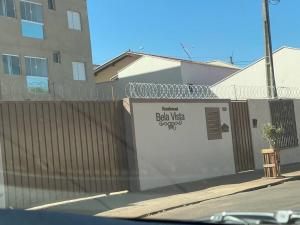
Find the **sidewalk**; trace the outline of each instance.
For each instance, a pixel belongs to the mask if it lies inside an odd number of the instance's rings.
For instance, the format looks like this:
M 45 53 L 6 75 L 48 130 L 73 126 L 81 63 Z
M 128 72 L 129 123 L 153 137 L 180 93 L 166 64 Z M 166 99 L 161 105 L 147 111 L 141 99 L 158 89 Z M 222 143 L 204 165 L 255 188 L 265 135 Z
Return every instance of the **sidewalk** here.
M 288 167 L 282 169 L 287 172 L 283 174 L 284 178 L 276 179 L 259 178 L 251 181 L 247 181 L 233 184 L 226 184 L 208 188 L 203 190 L 196 191 L 187 193 L 158 198 L 150 200 L 138 202 L 132 205 L 104 212 L 97 214 L 97 216 L 113 217 L 124 218 L 141 218 L 149 216 L 164 211 L 171 210 L 176 208 L 183 207 L 188 205 L 195 204 L 205 201 L 239 193 L 243 192 L 256 190 L 270 186 L 281 184 L 285 182 L 300 179 L 300 175 L 299 164 Z M 229 179 L 238 181 L 239 179 L 244 180 L 239 176 L 243 175 L 245 180 L 249 176 L 255 177 L 259 173 L 253 172 L 248 173 L 235 175 L 228 177 Z M 293 171 L 293 170 L 297 168 L 297 171 Z M 289 172 L 292 170 L 293 172 Z
M 123 194 L 111 196 L 105 196 L 94 199 L 87 199 L 57 206 L 43 208 L 50 211 L 68 212 L 90 215 L 125 218 L 141 218 L 146 216 L 155 214 L 159 212 L 176 208 L 191 204 L 194 204 L 211 199 L 217 198 L 238 193 L 263 188 L 272 185 L 276 185 L 291 180 L 300 178 L 300 163 L 282 167 L 285 178 L 279 179 L 265 179 L 261 170 L 238 174 L 214 178 L 188 183 L 182 184 L 140 192 Z

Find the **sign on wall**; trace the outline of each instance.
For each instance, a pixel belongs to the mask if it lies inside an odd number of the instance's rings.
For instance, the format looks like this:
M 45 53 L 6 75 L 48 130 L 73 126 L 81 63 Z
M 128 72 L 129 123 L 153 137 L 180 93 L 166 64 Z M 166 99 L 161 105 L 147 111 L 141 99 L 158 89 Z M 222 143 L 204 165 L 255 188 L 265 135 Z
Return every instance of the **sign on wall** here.
M 156 112 L 155 117 L 156 122 L 160 125 L 158 126 L 166 127 L 170 130 L 174 130 L 173 131 L 177 130 L 177 127 L 182 125 L 185 120 L 185 115 L 182 113 L 180 111 L 178 107 L 163 106 L 160 112 Z
M 136 173 L 139 179 L 140 190 L 144 190 L 181 183 L 191 182 L 212 177 L 226 175 L 235 173 L 235 169 L 232 142 L 232 135 L 230 131 L 230 110 L 222 111 L 223 106 L 229 108 L 228 102 L 224 100 L 212 100 L 211 102 L 206 100 L 156 100 L 146 100 L 132 99 L 130 112 L 133 119 L 132 123 L 134 136 L 133 141 L 135 149 L 135 154 L 134 158 L 137 162 Z M 210 140 L 208 138 L 206 120 L 206 108 L 216 109 L 219 111 L 216 118 L 213 110 L 208 122 L 212 119 L 213 124 L 209 123 L 213 128 L 217 127 L 222 136 L 218 139 Z M 223 124 L 223 128 L 224 134 L 221 128 Z
M 42 77 L 32 76 L 28 76 L 26 77 L 27 85 L 28 90 L 34 93 L 45 93 L 49 92 L 48 77 Z

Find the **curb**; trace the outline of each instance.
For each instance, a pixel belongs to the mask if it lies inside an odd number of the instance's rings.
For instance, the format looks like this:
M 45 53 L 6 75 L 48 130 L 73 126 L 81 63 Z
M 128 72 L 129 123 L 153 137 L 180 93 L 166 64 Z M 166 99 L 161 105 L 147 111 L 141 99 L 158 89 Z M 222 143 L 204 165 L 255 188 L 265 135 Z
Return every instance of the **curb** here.
M 293 181 L 289 178 L 284 178 L 286 179 L 282 180 L 269 184 L 267 184 L 251 188 L 250 188 L 240 191 L 233 193 L 234 194 L 249 192 L 262 189 L 273 186 L 276 186 L 284 183 L 289 181 Z
M 258 190 L 273 186 L 276 186 L 284 183 L 287 182 L 298 180 L 300 179 L 299 177 L 290 177 L 286 178 L 270 184 L 266 184 L 251 188 L 246 189 L 241 191 L 239 191 L 229 194 L 211 198 L 206 199 L 185 204 L 174 206 L 168 208 L 162 209 L 141 215 L 137 217 L 134 218 L 138 219 L 142 219 L 151 216 L 159 214 L 165 212 L 180 208 L 197 204 L 207 201 L 216 199 L 220 198 L 237 194 L 242 193 Z
M 90 200 L 97 199 L 109 196 L 112 196 L 124 194 L 128 193 L 128 191 L 121 191 L 119 192 L 114 192 L 107 194 L 102 194 L 88 197 L 84 197 L 75 199 L 62 201 L 58 202 L 52 203 L 47 204 L 33 207 L 25 209 L 25 210 L 30 211 L 32 211 L 46 209 L 52 208 L 58 206 L 80 202 Z
M 246 192 L 254 191 L 257 190 L 262 189 L 273 186 L 279 185 L 284 183 L 287 182 L 298 180 L 300 179 L 300 177 L 294 176 L 296 177 L 287 177 L 282 180 L 280 180 L 277 182 L 271 183 L 273 184 L 268 184 L 259 186 L 252 188 L 245 189 L 245 190 L 234 193 L 235 194 Z

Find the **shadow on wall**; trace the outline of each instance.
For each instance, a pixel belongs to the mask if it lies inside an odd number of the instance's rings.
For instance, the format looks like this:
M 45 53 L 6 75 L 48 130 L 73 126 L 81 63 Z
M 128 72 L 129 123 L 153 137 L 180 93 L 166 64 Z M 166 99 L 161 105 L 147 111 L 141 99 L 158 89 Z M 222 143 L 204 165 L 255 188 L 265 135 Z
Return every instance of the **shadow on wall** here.
M 175 67 L 177 68 L 174 68 L 147 73 L 140 74 L 133 76 L 122 78 L 119 79 L 115 81 L 98 84 L 96 86 L 97 91 L 97 95 L 100 100 L 110 100 L 114 99 L 117 100 L 121 100 L 127 97 L 125 89 L 129 82 L 153 83 L 162 83 L 166 84 L 166 83 L 170 84 L 171 83 L 182 84 L 181 73 L 181 68 L 179 67 Z
M 126 88 L 128 87 L 128 83 L 133 82 L 143 83 L 164 84 L 184 84 L 181 75 L 181 67 L 177 67 L 175 68 L 167 69 L 153 72 L 140 74 L 133 76 L 121 78 L 115 81 L 101 83 L 96 85 L 97 92 L 97 96 L 99 100 L 110 100 L 114 99 L 117 100 L 121 100 L 128 97 L 126 93 Z M 211 90 L 209 96 L 216 96 Z

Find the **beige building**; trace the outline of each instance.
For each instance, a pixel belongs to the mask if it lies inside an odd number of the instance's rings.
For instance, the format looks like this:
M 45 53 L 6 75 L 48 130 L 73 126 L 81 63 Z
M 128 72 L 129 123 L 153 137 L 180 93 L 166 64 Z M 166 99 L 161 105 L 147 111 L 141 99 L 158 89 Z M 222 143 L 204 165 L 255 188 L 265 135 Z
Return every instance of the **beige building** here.
M 86 99 L 94 96 L 94 82 L 89 29 L 86 0 L 0 0 L 0 27 L 1 31 L 0 42 L 0 91 L 2 100 L 63 99 Z
M 121 99 L 126 97 L 125 89 L 129 82 L 133 82 L 169 84 L 206 85 L 204 86 L 209 86 L 223 79 L 233 73 L 234 73 L 240 69 L 236 67 L 222 62 L 212 62 L 208 63 L 192 61 L 156 55 L 132 52 L 125 52 L 119 56 L 100 66 L 94 70 L 98 93 L 102 94 L 100 98 L 109 100 L 112 96 L 116 99 Z

